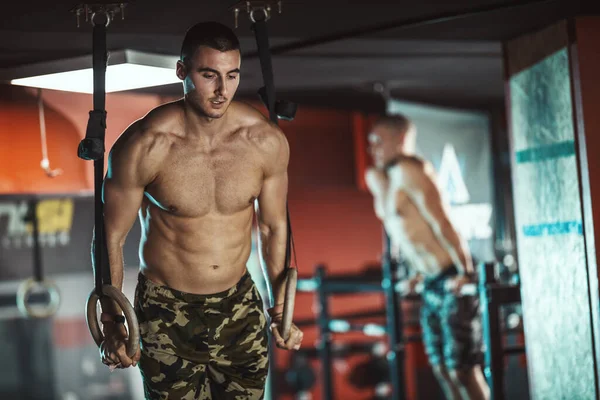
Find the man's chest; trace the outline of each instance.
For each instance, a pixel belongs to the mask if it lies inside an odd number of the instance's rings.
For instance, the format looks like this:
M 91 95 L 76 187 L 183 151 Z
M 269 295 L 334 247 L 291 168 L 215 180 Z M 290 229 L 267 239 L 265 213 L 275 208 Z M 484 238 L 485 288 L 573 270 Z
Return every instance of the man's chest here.
M 233 214 L 249 207 L 260 192 L 263 180 L 263 163 L 259 155 L 246 149 L 236 147 L 209 152 L 186 150 L 175 151 L 167 157 L 162 165 L 157 179 L 147 188 L 148 192 L 161 207 L 178 215 L 187 216 L 201 216 L 211 212 L 215 212 L 223 214 Z

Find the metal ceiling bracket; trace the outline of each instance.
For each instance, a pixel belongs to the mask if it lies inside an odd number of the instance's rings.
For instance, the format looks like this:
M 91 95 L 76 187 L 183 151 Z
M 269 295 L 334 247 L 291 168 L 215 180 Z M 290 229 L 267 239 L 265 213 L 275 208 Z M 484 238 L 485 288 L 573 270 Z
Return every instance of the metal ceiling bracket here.
M 91 22 L 93 26 L 100 23 L 104 23 L 107 27 L 117 14 L 121 14 L 121 20 L 125 20 L 125 8 L 127 4 L 126 2 L 118 2 L 120 3 L 98 4 L 94 3 L 90 4 L 85 3 L 79 4 L 70 11 L 75 14 L 78 28 L 80 27 L 80 20 L 83 15 L 85 18 L 85 22 Z M 98 19 L 103 17 L 105 19 Z
M 282 0 L 266 0 L 262 1 L 239 1 L 229 8 L 234 12 L 234 23 L 236 30 L 238 26 L 239 15 L 241 11 L 245 11 L 253 24 L 258 20 L 264 20 L 266 21 L 270 19 L 272 14 L 272 9 L 277 8 L 279 14 L 282 14 Z

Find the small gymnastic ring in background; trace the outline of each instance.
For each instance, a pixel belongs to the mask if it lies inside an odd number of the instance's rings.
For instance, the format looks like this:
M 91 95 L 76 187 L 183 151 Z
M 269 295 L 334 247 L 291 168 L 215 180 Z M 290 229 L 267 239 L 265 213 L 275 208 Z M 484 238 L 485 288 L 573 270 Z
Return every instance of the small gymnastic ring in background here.
M 30 278 L 23 281 L 18 288 L 16 298 L 17 306 L 19 310 L 25 317 L 46 318 L 53 316 L 59 308 L 60 302 L 60 295 L 58 287 L 54 282 L 45 279 L 41 281 L 38 281 L 33 278 Z M 37 288 L 41 288 L 47 292 L 50 298 L 50 300 L 46 306 L 42 307 L 29 304 L 28 299 L 32 291 Z
M 102 293 L 106 296 L 114 300 L 120 307 L 123 311 L 127 323 L 128 333 L 128 339 L 126 348 L 128 357 L 133 357 L 139 349 L 139 339 L 140 341 L 139 325 L 134 310 L 126 296 L 114 286 L 106 284 L 102 286 Z M 100 298 L 94 289 L 89 295 L 86 306 L 86 317 L 89 330 L 97 346 L 100 346 L 104 340 L 104 336 L 100 327 L 97 316 L 97 310 L 96 306 Z

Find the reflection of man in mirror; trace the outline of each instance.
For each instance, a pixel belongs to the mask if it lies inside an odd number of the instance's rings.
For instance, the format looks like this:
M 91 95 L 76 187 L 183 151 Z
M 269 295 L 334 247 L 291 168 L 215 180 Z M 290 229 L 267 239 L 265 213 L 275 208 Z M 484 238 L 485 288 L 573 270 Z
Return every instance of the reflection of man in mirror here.
M 413 273 L 408 286 L 412 292 L 418 283 L 422 283 L 422 297 L 421 320 L 423 340 L 430 363 L 448 399 L 488 399 L 489 391 L 480 366 L 483 360 L 481 322 L 478 298 L 474 296 L 462 296 L 459 291 L 463 285 L 472 281 L 474 271 L 471 256 L 466 243 L 450 220 L 448 206 L 444 201 L 437 185 L 434 170 L 431 164 L 415 155 L 416 128 L 406 117 L 396 115 L 379 118 L 369 136 L 370 151 L 375 166 L 366 171 L 366 182 L 374 198 L 375 213 L 383 223 L 391 242 L 395 258 L 400 255 L 411 265 Z

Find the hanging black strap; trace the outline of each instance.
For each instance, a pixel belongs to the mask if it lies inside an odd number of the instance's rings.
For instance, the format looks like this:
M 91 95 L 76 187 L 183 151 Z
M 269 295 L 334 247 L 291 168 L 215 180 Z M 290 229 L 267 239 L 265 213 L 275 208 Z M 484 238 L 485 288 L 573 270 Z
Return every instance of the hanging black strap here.
M 265 87 L 266 93 L 267 106 L 270 118 L 273 123 L 278 124 L 278 119 L 275 110 L 275 106 L 276 102 L 275 95 L 274 77 L 270 52 L 269 47 L 269 41 L 266 21 L 264 18 L 254 23 L 254 31 L 257 45 L 263 79 Z
M 275 108 L 276 104 L 276 100 L 274 78 L 267 27 L 266 20 L 266 13 L 257 13 L 260 18 L 256 18 L 253 24 L 253 30 L 255 34 L 264 85 L 264 91 L 266 95 L 266 102 L 269 113 L 269 118 L 274 124 L 278 125 L 278 118 Z M 290 267 L 291 262 L 292 252 L 294 256 L 294 264 L 297 269 L 297 264 L 296 260 L 289 209 L 286 200 L 287 224 L 288 233 L 287 238 L 285 264 L 286 269 Z
M 85 137 L 79 145 L 78 154 L 81 159 L 94 161 L 94 200 L 95 218 L 93 251 L 94 265 L 95 291 L 98 296 L 102 296 L 102 285 L 111 283 L 104 226 L 102 192 L 104 173 L 105 134 L 106 128 L 105 93 L 105 78 L 108 59 L 106 35 L 106 28 L 108 20 L 104 21 L 94 21 L 93 34 L 93 109 L 90 113 Z M 99 15 L 101 20 L 103 16 L 109 19 L 108 15 Z

